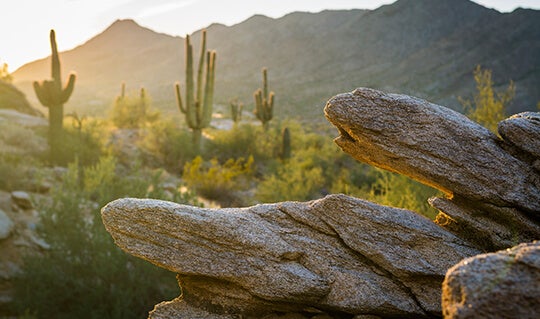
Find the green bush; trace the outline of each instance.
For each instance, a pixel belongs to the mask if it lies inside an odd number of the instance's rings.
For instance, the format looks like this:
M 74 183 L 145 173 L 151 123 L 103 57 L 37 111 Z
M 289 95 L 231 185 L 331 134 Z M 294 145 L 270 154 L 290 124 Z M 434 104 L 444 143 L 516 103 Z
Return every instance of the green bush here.
M 421 214 L 432 219 L 437 215 L 437 210 L 433 208 L 428 204 L 427 200 L 431 197 L 438 195 L 440 196 L 440 192 L 434 189 L 413 180 L 403 175 L 381 170 L 378 170 L 379 175 L 370 192 L 368 199 L 381 204 L 396 207 L 408 209 Z
M 156 121 L 153 125 L 149 127 L 139 145 L 144 151 L 150 155 L 149 159 L 144 163 L 153 167 L 158 166 L 163 167 L 170 172 L 181 173 L 182 169 L 187 162 L 193 160 L 196 155 L 195 147 L 192 142 L 192 136 L 188 131 L 176 125 L 171 121 Z
M 218 158 L 218 160 L 223 162 L 230 158 L 247 158 L 252 155 L 257 162 L 269 156 L 268 151 L 261 150 L 262 146 L 258 145 L 263 134 L 261 128 L 248 124 L 243 124 L 241 125 L 236 125 L 230 130 L 211 131 L 212 138 L 207 143 L 205 155 L 211 158 Z
M 218 201 L 224 206 L 229 206 L 232 200 L 235 196 L 234 192 L 245 190 L 250 186 L 248 182 L 252 172 L 253 157 L 249 157 L 247 160 L 243 158 L 231 159 L 222 164 L 217 159 L 213 159 L 207 162 L 203 161 L 202 157 L 198 156 L 191 162 L 186 163 L 183 173 L 183 178 L 189 187 L 194 190 L 198 194 L 208 199 Z
M 32 191 L 41 177 L 41 176 L 35 172 L 40 170 L 42 166 L 41 162 L 23 155 L 4 153 L 0 153 L 0 189 L 8 191 L 23 190 L 27 190 Z
M 258 184 L 255 197 L 258 201 L 267 203 L 293 200 L 298 201 L 310 200 L 321 196 L 321 192 L 324 188 L 324 179 L 322 167 L 316 165 L 312 158 L 293 157 L 286 163 L 278 167 L 277 172 L 262 181 Z
M 151 111 L 150 106 L 151 102 L 144 89 L 141 89 L 139 96 L 133 92 L 127 96 L 121 96 L 117 97 L 113 105 L 110 117 L 115 126 L 119 128 L 141 128 L 146 126 L 146 124 L 155 122 L 160 116 L 157 111 Z
M 82 127 L 78 129 L 71 125 L 69 125 L 71 121 L 67 120 L 62 133 L 62 143 L 59 147 L 55 156 L 55 165 L 66 166 L 77 158 L 81 165 L 88 166 L 93 164 L 105 153 L 104 144 L 105 137 L 102 135 L 104 134 L 103 123 L 95 120 L 88 120 L 84 121 Z M 50 162 L 49 149 L 44 152 L 42 151 L 35 156 L 44 163 Z M 32 147 L 35 151 L 43 148 Z M 42 139 L 34 139 L 34 143 Z M 28 141 L 25 143 L 33 143 Z
M 506 110 L 515 95 L 515 85 L 511 80 L 505 92 L 496 92 L 493 88 L 492 74 L 491 70 L 483 69 L 478 65 L 474 71 L 474 78 L 476 85 L 477 91 L 474 96 L 473 101 L 461 99 L 460 100 L 468 117 L 473 120 L 497 134 L 497 127 L 498 123 L 507 117 Z
M 84 187 L 80 183 L 77 163 L 70 165 L 62 186 L 54 191 L 51 203 L 41 203 L 39 208 L 42 213 L 38 233 L 51 247 L 40 255 L 32 255 L 25 258 L 23 271 L 15 280 L 14 305 L 19 314 L 35 314 L 35 318 L 145 318 L 155 303 L 178 296 L 179 291 L 174 274 L 154 266 L 147 262 L 124 253 L 114 243 L 101 222 L 100 207 L 117 196 L 151 197 L 165 193 L 156 191 L 159 175 L 148 176 L 143 172 L 130 172 L 131 177 L 118 173 L 115 160 L 111 158 L 101 158 L 97 164 L 84 170 Z M 191 197 L 179 194 L 173 199 L 178 202 L 190 203 Z

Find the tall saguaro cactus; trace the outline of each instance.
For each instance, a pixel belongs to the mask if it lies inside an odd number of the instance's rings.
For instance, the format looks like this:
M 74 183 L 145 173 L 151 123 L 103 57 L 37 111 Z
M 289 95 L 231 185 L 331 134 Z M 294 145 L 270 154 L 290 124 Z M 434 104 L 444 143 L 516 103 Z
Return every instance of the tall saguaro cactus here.
M 263 80 L 263 89 L 261 90 L 260 88 L 254 92 L 255 105 L 256 107 L 254 111 L 255 115 L 261 122 L 265 131 L 268 129 L 268 123 L 273 117 L 274 96 L 274 92 L 268 93 L 267 68 L 262 68 Z
M 200 151 L 201 137 L 203 129 L 209 126 L 211 119 L 213 107 L 215 69 L 216 51 L 206 51 L 206 30 L 202 30 L 201 49 L 197 74 L 196 85 L 195 87 L 193 72 L 193 48 L 190 40 L 190 36 L 186 34 L 185 45 L 185 57 L 186 61 L 185 72 L 185 101 L 182 100 L 180 84 L 176 82 L 175 88 L 177 103 L 180 110 L 185 116 L 186 122 L 193 134 L 193 142 L 197 150 Z
M 51 59 L 51 80 L 44 80 L 40 82 L 35 81 L 33 85 L 36 95 L 41 104 L 49 109 L 49 143 L 51 151 L 51 161 L 58 164 L 59 158 L 59 151 L 62 143 L 63 131 L 63 106 L 68 100 L 73 92 L 76 76 L 74 73 L 70 74 L 69 79 L 65 87 L 62 87 L 60 64 L 54 30 L 50 30 L 50 40 L 52 52 Z

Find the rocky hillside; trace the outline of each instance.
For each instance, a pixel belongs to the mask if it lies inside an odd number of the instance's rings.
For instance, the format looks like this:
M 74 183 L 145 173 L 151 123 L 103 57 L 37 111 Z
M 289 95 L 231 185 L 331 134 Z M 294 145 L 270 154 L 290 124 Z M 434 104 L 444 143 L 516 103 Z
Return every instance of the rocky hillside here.
M 270 88 L 276 92 L 277 113 L 322 119 L 322 108 L 327 99 L 339 92 L 345 92 L 361 86 L 416 95 L 455 108 L 460 108 L 457 96 L 470 97 L 474 90 L 473 71 L 476 65 L 493 70 L 494 86 L 504 88 L 511 79 L 516 83 L 516 97 L 510 112 L 534 109 L 540 97 L 540 11 L 520 9 L 504 14 L 478 5 L 468 0 L 401 0 L 374 10 L 325 11 L 318 13 L 293 13 L 277 19 L 256 15 L 241 23 L 230 27 L 217 24 L 208 26 L 208 48 L 217 49 L 216 102 L 224 104 L 234 97 L 238 97 L 246 103 L 252 104 L 252 93 L 261 83 L 261 67 L 268 66 Z M 84 109 L 90 113 L 102 112 L 109 107 L 124 79 L 132 90 L 144 85 L 148 89 L 156 105 L 165 110 L 175 111 L 173 83 L 183 79 L 183 39 L 153 32 L 138 25 L 133 20 L 120 20 L 78 48 L 62 53 L 63 71 L 67 73 L 71 70 L 78 72 L 78 80 L 74 94 L 68 106 Z M 35 102 L 30 82 L 49 77 L 49 60 L 43 59 L 25 65 L 14 73 L 16 84 Z M 193 36 L 196 47 L 200 33 L 196 32 Z M 63 41 L 60 33 L 57 41 Z
M 19 112 L 31 115 L 36 115 L 40 116 L 42 114 L 39 112 L 30 105 L 25 95 L 18 89 L 13 85 L 5 81 L 0 81 L 0 110 L 4 109 L 15 110 Z

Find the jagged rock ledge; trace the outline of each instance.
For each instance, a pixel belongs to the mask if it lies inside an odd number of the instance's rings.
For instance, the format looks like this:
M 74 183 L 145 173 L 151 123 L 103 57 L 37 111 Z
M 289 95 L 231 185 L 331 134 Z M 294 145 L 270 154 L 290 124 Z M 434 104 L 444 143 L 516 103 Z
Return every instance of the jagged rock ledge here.
M 233 209 L 205 209 L 156 200 L 122 199 L 111 202 L 101 210 L 104 224 L 120 247 L 130 253 L 179 274 L 182 287 L 187 290 L 196 304 L 204 308 L 215 309 L 257 317 L 274 312 L 325 312 L 337 315 L 358 314 L 420 318 L 440 313 L 440 287 L 447 269 L 464 258 L 481 252 L 449 232 L 442 229 L 429 220 L 411 211 L 383 206 L 343 195 L 331 195 L 322 199 L 306 203 L 288 202 Z

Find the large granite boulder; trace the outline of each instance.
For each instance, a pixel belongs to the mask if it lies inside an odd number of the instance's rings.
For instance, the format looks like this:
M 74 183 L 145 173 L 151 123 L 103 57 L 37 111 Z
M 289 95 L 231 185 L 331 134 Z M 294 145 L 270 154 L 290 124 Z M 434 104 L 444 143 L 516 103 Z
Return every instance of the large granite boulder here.
M 444 310 L 444 317 L 450 319 L 498 318 L 503 319 L 511 319 L 515 318 L 526 319 L 540 318 L 540 241 L 522 244 L 507 250 L 484 254 L 465 259 L 450 269 L 447 274 L 442 287 L 442 302 Z
M 177 273 L 183 292 L 181 298 L 160 304 L 151 312 L 150 318 L 410 318 L 441 317 L 441 284 L 447 270 L 464 258 L 540 238 L 540 177 L 535 167 L 535 154 L 525 150 L 519 139 L 504 140 L 452 110 L 409 96 L 385 93 L 369 89 L 358 89 L 354 92 L 338 95 L 330 100 L 325 109 L 326 116 L 341 132 L 336 142 L 344 151 L 361 161 L 409 176 L 444 192 L 445 197 L 431 199 L 430 203 L 441 211 L 435 223 L 411 211 L 383 206 L 343 195 L 330 195 L 322 199 L 304 203 L 292 202 L 259 205 L 247 208 L 207 209 L 154 200 L 122 199 L 111 202 L 102 209 L 103 222 L 119 247 L 130 253 Z M 503 136 L 511 136 L 512 125 L 508 125 Z
M 111 202 L 102 211 L 103 221 L 119 246 L 128 252 L 179 274 L 180 285 L 189 292 L 189 300 L 205 308 L 236 312 L 256 317 L 274 312 L 322 312 L 348 314 L 375 314 L 400 317 L 413 316 L 419 318 L 440 313 L 440 286 L 447 269 L 462 259 L 480 252 L 427 219 L 411 211 L 383 206 L 343 195 L 330 195 L 323 199 L 305 203 L 289 202 L 231 209 L 207 209 L 154 200 L 122 199 Z
M 360 161 L 408 176 L 442 191 L 446 194 L 446 198 L 432 198 L 430 204 L 441 211 L 437 219 L 438 224 L 487 251 L 510 247 L 521 242 L 527 242 L 540 238 L 540 174 L 530 163 L 516 156 L 515 138 L 510 141 L 502 140 L 488 130 L 459 113 L 447 108 L 413 97 L 397 94 L 390 94 L 366 88 L 360 88 L 353 92 L 337 95 L 330 100 L 325 108 L 327 119 L 338 128 L 340 135 L 335 141 L 344 151 Z M 507 136 L 519 126 L 503 125 L 506 129 L 502 135 Z

